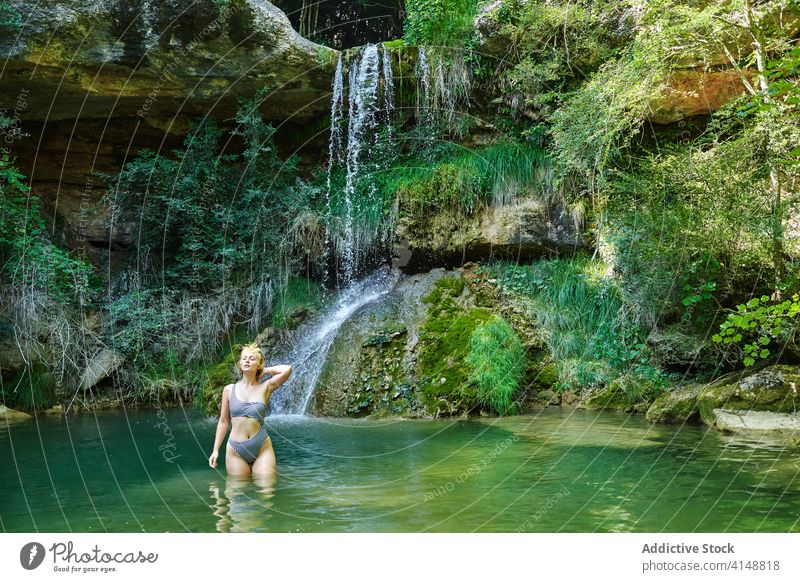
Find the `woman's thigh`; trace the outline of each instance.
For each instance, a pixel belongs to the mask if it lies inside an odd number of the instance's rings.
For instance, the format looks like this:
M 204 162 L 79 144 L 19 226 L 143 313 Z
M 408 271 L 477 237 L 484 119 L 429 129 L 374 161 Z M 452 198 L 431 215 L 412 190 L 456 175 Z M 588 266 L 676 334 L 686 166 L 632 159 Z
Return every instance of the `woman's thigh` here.
M 276 461 L 272 445 L 271 438 L 267 438 L 262 447 L 252 467 L 252 473 L 262 475 L 274 475 L 276 468 Z
M 233 475 L 249 475 L 251 471 L 250 465 L 236 453 L 234 449 L 228 444 L 226 447 L 226 469 L 228 474 Z

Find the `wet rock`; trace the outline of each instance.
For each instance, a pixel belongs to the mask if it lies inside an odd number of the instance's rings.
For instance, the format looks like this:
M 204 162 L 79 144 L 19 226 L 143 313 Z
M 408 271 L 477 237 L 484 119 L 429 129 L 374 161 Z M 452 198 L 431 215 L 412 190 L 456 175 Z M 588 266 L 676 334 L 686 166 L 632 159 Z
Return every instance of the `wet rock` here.
M 447 212 L 415 216 L 409 215 L 398 219 L 397 237 L 407 239 L 409 248 L 412 254 L 403 272 L 414 273 L 436 266 L 458 267 L 466 262 L 502 257 L 517 261 L 526 261 L 547 254 L 562 251 L 574 252 L 575 248 L 587 246 L 564 208 L 550 206 L 539 200 L 521 198 L 503 206 L 483 209 L 471 216 L 455 216 Z
M 556 392 L 552 390 L 543 390 L 538 392 L 537 392 L 535 396 L 537 400 L 541 400 L 551 405 L 559 405 L 561 402 L 561 396 Z
M 576 404 L 580 398 L 572 391 L 568 390 L 562 394 L 561 403 L 570 406 Z
M 699 411 L 697 405 L 697 399 L 699 395 L 705 388 L 705 384 L 697 383 L 680 387 L 668 392 L 659 395 L 648 409 L 646 413 L 646 419 L 651 422 L 678 423 L 690 422 L 699 420 Z

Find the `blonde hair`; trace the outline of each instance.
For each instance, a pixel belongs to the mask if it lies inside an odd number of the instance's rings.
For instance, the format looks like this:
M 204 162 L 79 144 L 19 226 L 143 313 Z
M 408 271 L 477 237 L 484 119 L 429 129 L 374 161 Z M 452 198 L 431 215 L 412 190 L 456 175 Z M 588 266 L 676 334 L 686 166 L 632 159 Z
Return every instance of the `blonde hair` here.
M 260 377 L 264 370 L 265 358 L 264 354 L 259 344 L 255 342 L 243 346 L 236 364 L 237 369 L 241 378 L 243 375 L 240 365 L 241 356 L 246 351 L 254 353 L 258 356 L 258 362 L 257 366 L 256 379 Z

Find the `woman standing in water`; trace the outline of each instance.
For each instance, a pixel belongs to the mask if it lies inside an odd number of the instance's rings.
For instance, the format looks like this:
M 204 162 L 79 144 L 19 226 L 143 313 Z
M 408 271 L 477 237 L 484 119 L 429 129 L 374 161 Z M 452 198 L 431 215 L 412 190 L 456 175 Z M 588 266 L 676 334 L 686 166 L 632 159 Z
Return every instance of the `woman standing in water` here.
M 216 469 L 220 446 L 230 427 L 231 432 L 226 449 L 226 469 L 229 475 L 245 476 L 251 474 L 261 476 L 274 477 L 276 468 L 276 462 L 271 440 L 267 434 L 264 425 L 264 418 L 267 413 L 269 399 L 272 393 L 288 379 L 292 371 L 291 365 L 280 365 L 267 368 L 263 368 L 265 361 L 262 350 L 256 342 L 243 346 L 238 363 L 238 368 L 242 375 L 242 379 L 224 388 L 221 403 L 221 411 L 216 433 L 213 451 L 209 459 L 209 465 Z M 263 382 L 259 382 L 259 378 L 265 372 L 275 375 Z

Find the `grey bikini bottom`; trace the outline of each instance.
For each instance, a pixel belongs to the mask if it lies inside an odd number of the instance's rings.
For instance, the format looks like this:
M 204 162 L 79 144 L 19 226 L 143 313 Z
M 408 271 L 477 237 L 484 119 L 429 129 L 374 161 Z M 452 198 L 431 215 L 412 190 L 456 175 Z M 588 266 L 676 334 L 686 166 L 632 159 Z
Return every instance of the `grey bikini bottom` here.
M 262 446 L 268 437 L 268 435 L 263 424 L 258 432 L 252 437 L 244 441 L 237 441 L 229 438 L 228 442 L 236 452 L 247 462 L 251 465 L 255 461 Z

